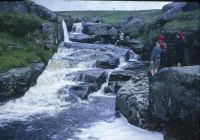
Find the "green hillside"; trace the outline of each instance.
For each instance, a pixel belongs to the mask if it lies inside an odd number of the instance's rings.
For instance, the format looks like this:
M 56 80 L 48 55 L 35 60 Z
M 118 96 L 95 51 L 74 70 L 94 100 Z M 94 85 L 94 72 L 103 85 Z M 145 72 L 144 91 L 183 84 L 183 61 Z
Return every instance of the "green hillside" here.
M 138 11 L 73 11 L 57 12 L 59 14 L 63 16 L 78 16 L 83 17 L 88 20 L 88 19 L 92 19 L 93 17 L 100 18 L 106 23 L 111 24 L 117 24 L 122 21 L 127 20 L 128 17 L 132 16 L 137 17 L 141 17 L 143 18 L 145 22 L 150 22 L 154 19 L 157 18 L 155 17 L 161 13 L 161 10 L 140 10 Z

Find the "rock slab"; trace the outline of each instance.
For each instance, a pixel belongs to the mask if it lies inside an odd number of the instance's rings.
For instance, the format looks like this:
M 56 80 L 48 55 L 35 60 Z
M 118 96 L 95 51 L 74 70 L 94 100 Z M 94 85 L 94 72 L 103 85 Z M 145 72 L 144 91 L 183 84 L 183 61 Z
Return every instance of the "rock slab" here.
M 200 135 L 200 122 L 199 124 L 200 115 L 200 64 L 195 66 L 176 67 L 170 68 L 165 68 L 160 70 L 155 76 L 150 86 L 150 93 L 149 97 L 150 101 L 150 109 L 153 115 L 160 119 L 164 122 L 165 136 L 165 140 L 198 140 Z

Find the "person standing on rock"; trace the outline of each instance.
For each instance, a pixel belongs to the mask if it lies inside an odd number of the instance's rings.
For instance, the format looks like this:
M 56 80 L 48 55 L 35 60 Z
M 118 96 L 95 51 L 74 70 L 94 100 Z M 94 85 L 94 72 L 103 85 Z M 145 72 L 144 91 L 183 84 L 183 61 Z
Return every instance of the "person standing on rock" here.
M 167 61 L 167 57 L 166 52 L 167 46 L 165 42 L 165 36 L 163 35 L 159 35 L 158 41 L 157 41 L 159 44 L 161 49 L 160 60 L 160 68 L 162 68 L 166 66 Z
M 160 46 L 159 39 L 156 43 L 156 46 L 153 48 L 151 52 L 150 63 L 149 71 L 150 71 L 152 76 L 155 75 L 155 72 L 156 74 L 159 67 L 160 63 L 161 47 Z
M 175 47 L 176 53 L 176 62 L 177 66 L 184 66 L 185 64 L 185 53 L 186 43 L 183 37 L 183 32 L 177 32 L 176 35 Z

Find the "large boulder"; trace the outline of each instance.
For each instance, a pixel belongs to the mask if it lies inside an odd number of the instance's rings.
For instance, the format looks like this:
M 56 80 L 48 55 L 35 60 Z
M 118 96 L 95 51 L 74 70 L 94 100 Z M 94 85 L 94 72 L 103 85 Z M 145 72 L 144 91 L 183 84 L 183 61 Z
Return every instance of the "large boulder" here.
M 186 3 L 187 2 L 173 2 L 168 4 L 167 4 L 162 7 L 162 13 L 164 13 L 172 9 L 179 9 L 177 8 L 181 9 Z
M 165 22 L 164 23 L 173 19 L 174 19 L 179 12 L 183 11 L 183 12 L 196 10 L 197 9 L 199 8 L 199 4 L 196 2 L 173 2 L 169 4 L 163 6 L 162 10 L 162 14 L 159 16 L 158 17 L 156 22 L 159 23 L 159 22 L 161 23 Z
M 91 84 L 93 85 L 95 90 L 98 91 L 96 90 L 100 89 L 101 85 L 106 81 L 107 77 L 107 72 L 103 71 L 105 70 L 100 69 L 96 68 L 98 69 L 93 69 L 85 71 L 78 72 L 77 76 L 76 76 L 75 80 L 80 81 L 81 81 L 87 84 Z
M 88 22 L 84 22 L 83 25 L 83 33 L 85 33 L 91 35 L 108 35 L 108 32 L 107 25 L 102 23 L 98 23 Z
M 114 68 L 118 67 L 120 58 L 125 58 L 123 59 L 128 60 L 130 57 L 130 50 L 128 49 L 123 48 L 112 45 L 95 44 L 77 43 L 66 43 L 66 45 L 65 46 L 69 48 L 77 49 L 79 50 L 71 55 L 79 56 L 79 57 L 76 58 L 78 62 L 79 61 L 83 61 L 94 60 L 97 67 L 104 68 Z M 83 51 L 85 54 L 89 54 L 81 58 L 79 55 L 80 55 L 79 53 Z M 75 61 L 74 59 L 73 61 Z
M 148 87 L 148 82 L 147 78 L 132 77 L 132 78 L 121 87 L 117 93 L 116 101 L 116 105 L 117 107 L 123 115 L 127 118 L 129 122 L 137 126 L 144 128 L 149 128 L 149 122 L 148 105 L 149 107 L 148 100 L 148 96 L 149 92 Z
M 94 86 L 91 84 L 89 85 L 83 84 L 79 85 L 75 85 L 70 87 L 69 90 L 69 94 L 77 97 L 83 99 L 87 99 L 89 94 L 96 91 Z
M 150 86 L 150 110 L 154 116 L 160 119 L 164 122 L 165 136 L 165 140 L 199 140 L 200 128 L 199 120 L 200 116 L 200 77 L 200 64 L 195 66 L 176 67 L 170 68 L 165 68 L 160 70 L 155 76 Z
M 112 58 L 114 59 L 108 59 L 110 60 L 106 59 L 97 60 L 96 63 L 96 67 L 107 69 L 114 68 L 118 67 L 119 63 L 119 59 L 117 58 Z
M 12 69 L 4 73 L 1 73 L 0 76 L 0 99 L 5 99 L 11 97 L 15 97 L 23 95 L 29 88 L 30 86 L 34 85 L 38 77 L 44 69 L 45 65 L 44 63 L 36 63 L 28 66 L 27 67 L 19 68 Z
M 139 18 L 134 18 L 134 16 L 131 20 L 126 22 L 122 27 L 122 31 L 125 33 L 130 33 L 137 32 L 143 28 L 144 24 L 144 22 Z
M 37 16 L 41 18 L 42 19 L 50 21 L 51 23 L 46 23 L 46 22 L 42 24 L 40 28 L 39 28 L 35 31 L 31 33 L 33 35 L 34 39 L 33 39 L 37 44 L 41 44 L 45 46 L 47 45 L 49 48 L 50 44 L 53 45 L 52 43 L 57 44 L 61 41 L 63 40 L 63 35 L 62 22 L 61 17 L 52 11 L 46 8 L 31 1 L 2 1 L 4 2 L 0 2 L 0 11 L 5 12 L 12 12 L 22 14 L 32 14 Z M 51 25 L 49 24 L 53 23 L 54 27 Z M 42 30 L 45 31 L 43 34 Z M 46 41 L 41 41 L 44 39 Z M 42 39 L 39 39 L 40 38 Z
M 199 4 L 196 2 L 172 2 L 172 3 L 164 5 L 162 8 L 162 12 L 164 13 L 172 9 L 181 9 L 183 11 L 192 11 L 198 8 L 199 8 Z
M 31 1 L 2 1 L 4 2 L 0 2 L 0 11 L 13 12 L 15 12 L 23 14 L 29 13 L 34 14 L 38 16 L 43 19 L 45 19 L 51 21 L 57 22 L 57 15 L 55 13 L 48 9 Z
M 49 21 L 56 22 L 58 21 L 58 17 L 57 14 L 50 10 L 46 8 L 45 7 L 35 3 L 31 1 L 27 1 L 29 2 L 25 2 L 27 8 L 27 12 L 33 14 L 34 14 L 43 19 L 45 19 Z
M 117 71 L 113 71 L 110 75 L 109 81 L 127 81 L 136 73 L 134 71 L 126 70 L 115 70 Z
M 70 33 L 70 38 L 69 38 L 71 41 L 85 43 L 94 43 L 98 41 L 101 41 L 101 38 L 99 36 L 93 35 L 81 34 L 77 34 L 73 33 L 75 34 Z

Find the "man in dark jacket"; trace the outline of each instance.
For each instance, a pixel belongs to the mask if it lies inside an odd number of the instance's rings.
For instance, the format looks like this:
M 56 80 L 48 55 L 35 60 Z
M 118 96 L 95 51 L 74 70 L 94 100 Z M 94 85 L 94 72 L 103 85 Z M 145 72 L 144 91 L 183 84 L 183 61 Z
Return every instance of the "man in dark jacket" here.
M 181 65 L 184 66 L 185 64 L 185 51 L 186 45 L 185 41 L 183 37 L 183 32 L 177 32 L 176 36 L 177 38 L 175 43 L 176 55 L 176 63 L 179 67 Z

